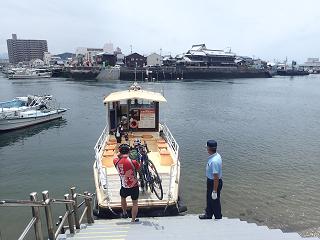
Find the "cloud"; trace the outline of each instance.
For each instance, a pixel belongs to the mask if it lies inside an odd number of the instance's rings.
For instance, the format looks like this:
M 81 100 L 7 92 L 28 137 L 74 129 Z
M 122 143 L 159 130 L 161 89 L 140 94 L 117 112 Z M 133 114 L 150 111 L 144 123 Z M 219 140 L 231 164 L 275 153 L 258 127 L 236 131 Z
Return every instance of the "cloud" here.
M 320 27 L 318 19 L 318 11 L 320 4 L 319 0 L 306 0 L 302 2 L 296 0 L 268 1 L 246 0 L 239 1 L 233 0 L 220 1 L 216 0 L 207 1 L 201 0 L 196 1 L 182 0 L 169 1 L 123 0 L 113 1 L 109 0 L 77 1 L 72 0 L 64 1 L 60 0 L 48 2 L 37 0 L 22 1 L 21 0 L 2 2 L 1 9 L 1 16 L 5 21 L 0 30 L 0 53 L 7 52 L 6 39 L 11 38 L 11 34 L 16 33 L 20 39 L 47 39 L 49 51 L 55 54 L 66 52 L 75 52 L 76 47 L 102 47 L 106 43 L 113 43 L 115 47 L 120 47 L 126 55 L 132 51 L 147 54 L 154 52 L 168 54 L 174 55 L 188 51 L 193 44 L 205 43 L 208 48 L 226 50 L 230 49 L 240 55 L 253 56 L 283 61 L 287 56 L 303 63 L 309 57 L 320 57 L 320 51 L 316 48 L 320 35 Z

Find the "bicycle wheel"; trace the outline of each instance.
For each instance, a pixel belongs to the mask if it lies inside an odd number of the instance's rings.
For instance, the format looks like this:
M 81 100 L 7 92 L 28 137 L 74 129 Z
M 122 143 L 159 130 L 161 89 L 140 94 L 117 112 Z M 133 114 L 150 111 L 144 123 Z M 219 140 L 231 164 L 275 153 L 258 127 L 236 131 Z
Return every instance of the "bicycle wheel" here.
M 163 196 L 163 191 L 162 187 L 161 180 L 157 171 L 152 161 L 148 159 L 148 168 L 150 176 L 150 188 L 152 192 L 153 190 L 155 194 L 159 200 L 162 200 Z
M 146 186 L 146 182 L 143 171 L 142 169 L 138 174 L 138 180 L 140 183 L 140 187 L 142 192 L 147 191 Z

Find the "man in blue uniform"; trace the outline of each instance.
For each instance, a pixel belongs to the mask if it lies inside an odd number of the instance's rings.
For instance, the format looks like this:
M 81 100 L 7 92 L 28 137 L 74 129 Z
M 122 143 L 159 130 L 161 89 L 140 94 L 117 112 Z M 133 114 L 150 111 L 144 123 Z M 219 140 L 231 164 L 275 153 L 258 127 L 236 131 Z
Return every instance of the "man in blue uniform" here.
M 199 219 L 212 219 L 212 215 L 217 219 L 222 219 L 220 199 L 220 194 L 222 187 L 223 183 L 221 178 L 222 176 L 222 160 L 220 155 L 216 152 L 217 146 L 217 142 L 214 140 L 208 140 L 207 143 L 207 151 L 210 156 L 206 168 L 207 180 L 207 184 L 206 203 L 207 203 L 205 215 L 199 215 Z

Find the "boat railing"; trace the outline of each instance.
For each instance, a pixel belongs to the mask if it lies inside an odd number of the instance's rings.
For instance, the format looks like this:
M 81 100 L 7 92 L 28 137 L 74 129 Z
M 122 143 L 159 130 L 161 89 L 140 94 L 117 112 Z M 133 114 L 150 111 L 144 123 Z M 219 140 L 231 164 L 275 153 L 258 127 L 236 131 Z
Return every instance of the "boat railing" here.
M 175 155 L 176 159 L 174 159 L 175 164 L 176 163 L 178 158 L 179 145 L 178 144 L 174 138 L 170 131 L 166 125 L 167 124 L 163 124 L 162 127 L 163 133 L 163 137 L 166 141 L 170 147 L 173 151 Z
M 178 177 L 177 176 L 177 173 L 179 161 L 179 146 L 168 128 L 165 123 L 162 127 L 163 133 L 163 137 L 172 150 L 174 154 L 174 162 L 171 166 L 170 171 L 169 185 L 167 201 L 168 203 L 172 197 L 174 199 L 172 191 L 171 191 L 174 187 L 173 185 L 172 187 L 172 182 L 176 180 L 174 178 Z
M 107 124 L 101 135 L 98 140 L 94 148 L 95 152 L 95 158 L 96 160 L 99 177 L 99 182 L 105 194 L 107 194 L 107 170 L 102 164 L 101 158 L 103 153 L 106 142 L 106 140 L 109 136 L 109 133 L 107 132 L 108 128 L 108 124 Z M 103 170 L 104 168 L 104 172 Z
M 156 92 L 156 91 L 155 87 L 158 86 L 162 87 L 161 88 L 161 93 L 164 97 L 164 87 L 162 83 L 156 83 L 152 81 L 149 82 L 148 80 L 147 85 L 147 91 L 151 91 Z
M 69 199 L 69 194 L 65 194 L 63 199 L 57 199 L 49 198 L 49 193 L 47 190 L 42 192 L 43 200 L 38 202 L 38 196 L 37 192 L 30 193 L 30 201 L 26 200 L 10 200 L 0 199 L 0 207 L 31 207 L 32 211 L 32 218 L 29 223 L 20 236 L 17 240 L 24 240 L 31 228 L 34 227 L 35 237 L 36 240 L 43 240 L 42 226 L 40 217 L 41 213 L 40 209 L 43 208 L 45 212 L 46 221 L 47 225 L 48 237 L 49 240 L 56 240 L 59 234 L 64 234 L 66 229 L 69 229 L 69 232 L 75 234 L 75 229 L 80 229 L 80 226 L 85 216 L 86 216 L 88 224 L 94 223 L 94 220 L 92 206 L 92 201 L 95 194 L 91 194 L 86 191 L 82 194 L 76 193 L 75 187 L 71 187 L 71 199 Z M 52 204 L 66 204 L 66 211 L 64 216 L 59 216 L 59 220 L 56 224 L 56 231 L 53 223 L 51 207 Z M 79 208 L 84 205 L 86 205 L 84 209 L 80 217 Z M 78 198 L 84 199 L 78 205 Z M 64 226 L 67 219 L 68 221 L 68 226 Z M 0 240 L 2 240 L 1 231 L 0 232 Z

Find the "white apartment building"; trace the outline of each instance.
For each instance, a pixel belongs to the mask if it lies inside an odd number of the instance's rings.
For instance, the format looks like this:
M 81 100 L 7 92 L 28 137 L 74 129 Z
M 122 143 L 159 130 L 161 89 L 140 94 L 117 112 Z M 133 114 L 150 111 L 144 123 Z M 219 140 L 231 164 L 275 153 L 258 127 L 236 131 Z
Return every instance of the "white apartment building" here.
M 304 67 L 304 70 L 318 70 L 320 69 L 320 65 L 319 58 L 309 58 L 306 60 L 308 61 L 303 64 L 300 66 Z
M 78 57 L 82 55 L 83 56 L 83 60 L 88 62 L 91 63 L 93 62 L 94 56 L 95 56 L 100 53 L 107 53 L 112 54 L 114 53 L 113 44 L 109 43 L 111 44 L 105 44 L 103 48 L 96 48 L 78 47 L 76 49 L 76 56 Z
M 49 52 L 44 52 L 44 57 L 43 62 L 44 60 L 44 65 L 50 66 L 48 65 L 50 65 L 51 57 L 51 53 Z

